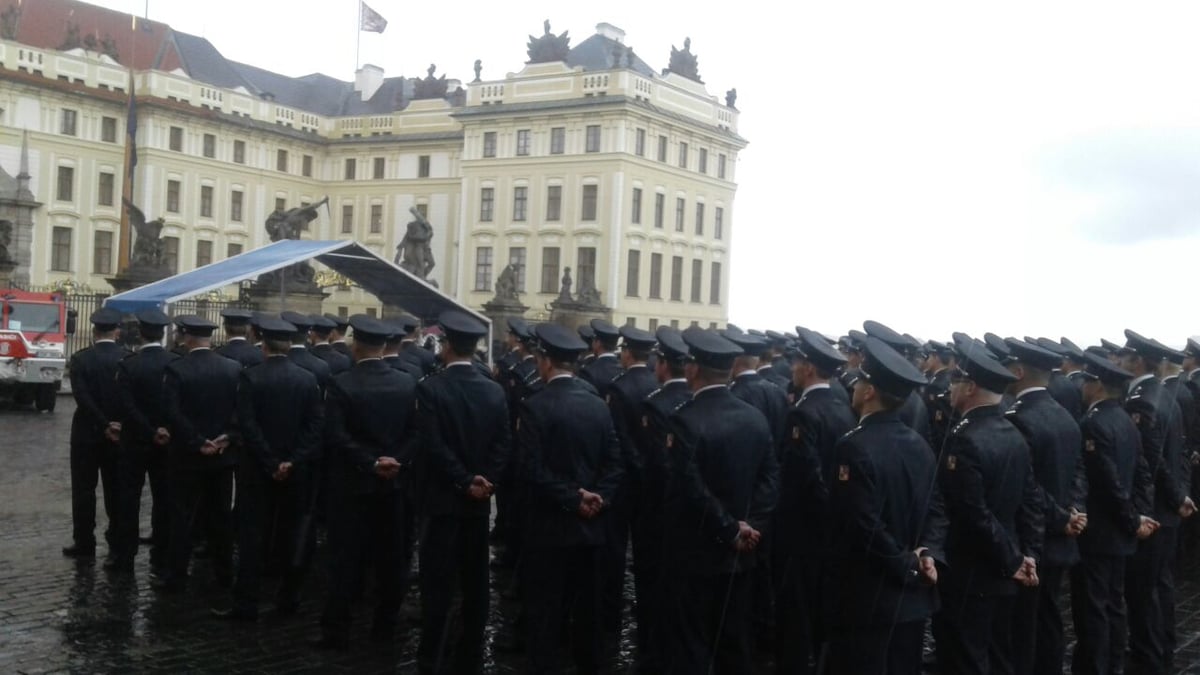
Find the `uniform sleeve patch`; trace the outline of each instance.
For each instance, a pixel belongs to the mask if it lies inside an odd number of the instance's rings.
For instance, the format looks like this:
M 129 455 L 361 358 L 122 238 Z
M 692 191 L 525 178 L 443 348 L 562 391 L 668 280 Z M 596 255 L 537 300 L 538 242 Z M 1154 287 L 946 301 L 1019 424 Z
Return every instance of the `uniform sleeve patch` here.
M 1095 452 L 1096 448 L 1095 440 L 1090 439 L 1085 441 L 1085 450 L 1088 452 Z
M 843 464 L 838 466 L 838 480 L 842 482 L 849 481 L 850 475 L 850 471 L 848 465 Z
M 952 471 L 956 470 L 957 466 L 957 457 L 954 455 L 948 455 L 946 461 L 946 466 L 947 470 Z

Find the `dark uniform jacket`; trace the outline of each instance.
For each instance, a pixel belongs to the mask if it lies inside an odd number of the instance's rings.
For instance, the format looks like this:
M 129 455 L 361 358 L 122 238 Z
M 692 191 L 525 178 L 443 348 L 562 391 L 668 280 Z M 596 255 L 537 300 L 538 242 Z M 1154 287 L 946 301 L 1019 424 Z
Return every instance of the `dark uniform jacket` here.
M 943 495 L 949 524 L 945 548 L 948 570 L 939 579 L 939 587 L 962 594 L 1006 595 L 1015 594 L 1017 584 L 1011 579 L 1021 566 L 1024 556 L 1039 557 L 1042 540 L 1043 514 L 1032 470 L 1029 449 L 1017 428 L 1004 419 L 1000 405 L 986 405 L 969 410 L 950 431 L 938 470 L 938 483 Z
M 935 373 L 923 390 L 923 395 L 929 417 L 929 442 L 935 453 L 940 451 L 948 432 L 954 421 L 954 412 L 949 399 L 949 383 L 950 368 L 945 368 Z
M 609 384 L 605 397 L 613 419 L 614 427 L 620 443 L 622 462 L 626 482 L 637 480 L 640 476 L 639 468 L 642 463 L 638 455 L 637 435 L 640 431 L 642 414 L 641 405 L 646 396 L 657 389 L 657 381 L 653 372 L 643 365 L 637 365 L 625 370 Z
M 736 375 L 731 381 L 729 388 L 734 397 L 749 404 L 761 412 L 767 420 L 774 447 L 778 448 L 785 435 L 789 405 L 786 391 L 773 384 L 756 372 L 748 372 Z
M 1200 449 L 1200 409 L 1198 409 L 1194 393 L 1182 376 L 1176 375 L 1167 378 L 1163 381 L 1163 385 L 1175 398 L 1180 407 L 1185 441 L 1185 463 L 1192 464 L 1198 457 L 1197 453 Z
M 619 444 L 607 406 L 582 382 L 571 376 L 562 376 L 547 382 L 543 388 L 523 401 L 517 426 L 523 462 L 521 469 L 523 481 L 528 487 L 530 500 L 526 513 L 525 534 L 527 546 L 543 547 L 598 546 L 605 543 L 603 513 L 590 519 L 581 518 L 577 511 L 582 499 L 577 491 L 582 488 L 600 495 L 610 505 L 622 478 Z
M 431 351 L 424 348 L 413 341 L 406 340 L 401 343 L 401 349 L 399 353 L 400 358 L 408 361 L 418 366 L 424 376 L 432 373 L 437 367 L 437 362 L 436 355 Z
M 736 398 L 726 386 L 700 389 L 671 416 L 672 434 L 667 437 L 669 473 L 664 509 L 667 545 L 675 569 L 684 574 L 707 576 L 744 572 L 753 567 L 756 556 L 740 554 L 732 547 L 739 532 L 738 521 L 745 521 L 761 532 L 765 532 L 778 499 L 779 469 L 772 437 L 765 418 L 758 410 Z
M 919 390 L 914 389 L 898 411 L 899 418 L 928 442 L 932 444 L 932 437 L 929 420 L 929 413 Z M 934 448 L 935 451 L 940 451 L 940 448 Z
M 349 358 L 353 361 L 353 358 L 351 350 L 348 344 L 345 340 L 338 340 L 340 341 L 331 342 L 331 348 L 341 354 Z
M 1075 417 L 1060 405 L 1045 388 L 1022 394 L 1004 415 L 1021 433 L 1029 447 L 1045 524 L 1045 535 L 1042 558 L 1048 564 L 1065 567 L 1075 564 L 1079 559 L 1076 541 L 1064 533 L 1072 508 L 1086 513 L 1087 485 L 1083 462 L 1081 432 Z
M 417 381 L 423 378 L 424 374 L 419 365 L 409 360 L 400 358 L 398 354 L 386 355 L 382 357 L 382 361 L 392 368 L 399 371 L 407 374 Z
M 490 501 L 472 501 L 466 494 L 474 476 L 480 475 L 498 487 L 503 482 L 510 453 L 510 422 L 503 388 L 468 364 L 448 367 L 422 380 L 417 386 L 416 419 L 420 452 L 424 453 L 424 512 L 432 516 L 447 515 L 488 517 L 491 508 Z
M 331 481 L 339 492 L 360 495 L 396 490 L 407 484 L 416 446 L 412 417 L 415 407 L 416 381 L 405 373 L 392 368 L 379 359 L 365 359 L 330 381 L 325 398 L 325 446 L 330 455 Z M 385 456 L 395 458 L 404 467 L 396 478 L 389 480 L 379 477 L 374 470 L 375 460 Z
M 328 343 L 320 343 L 312 346 L 309 350 L 312 354 L 325 361 L 330 366 L 331 376 L 335 376 L 350 369 L 353 364 L 352 359 L 336 350 Z
M 767 364 L 759 367 L 756 371 L 758 375 L 766 381 L 778 387 L 786 393 L 791 385 L 791 380 L 790 373 L 786 376 L 782 375 L 773 365 Z
M 1078 386 L 1059 371 L 1055 370 L 1051 372 L 1047 388 L 1049 395 L 1071 415 L 1073 419 L 1078 420 L 1082 413 L 1082 398 L 1081 387 Z
M 103 341 L 72 354 L 69 369 L 72 393 L 77 405 L 71 428 L 71 442 L 99 442 L 104 440 L 104 433 L 109 423 L 120 420 L 122 416 L 121 398 L 116 377 L 119 364 L 130 353 L 122 347 L 111 341 Z
M 668 460 L 666 440 L 670 430 L 669 418 L 678 408 L 691 398 L 691 390 L 685 380 L 677 379 L 668 381 L 645 397 L 639 407 L 641 414 L 638 436 L 638 452 L 636 456 L 634 483 L 638 486 L 638 509 L 649 516 L 661 519 L 662 514 L 660 508 L 665 494 L 668 477 Z
M 232 441 L 235 435 L 234 421 L 241 363 L 224 357 L 209 349 L 194 349 L 184 357 L 171 362 L 165 369 L 164 386 L 164 400 L 171 438 L 172 457 L 181 466 L 191 469 L 226 467 L 236 464 L 237 459 L 229 448 L 224 453 L 208 456 L 202 455 L 200 451 L 205 441 L 228 435 Z
M 936 460 L 926 441 L 900 420 L 894 411 L 881 411 L 866 417 L 837 443 L 831 496 L 830 527 L 833 559 L 827 569 L 823 596 L 833 625 L 848 627 L 884 626 L 926 618 L 939 608 L 936 589 L 919 581 L 917 548 L 927 548 L 934 559 L 945 561 L 944 547 L 947 524 L 941 498 L 935 483 Z
M 157 429 L 168 427 L 163 397 L 163 383 L 166 366 L 181 357 L 156 344 L 149 344 L 120 362 L 117 377 L 121 392 L 122 414 L 120 420 L 122 424 L 122 441 L 133 446 L 145 448 L 152 446 Z
M 1154 508 L 1152 515 L 1166 527 L 1180 524 L 1180 518 L 1177 511 L 1186 496 L 1187 481 L 1183 475 L 1182 440 L 1182 423 L 1181 414 L 1177 413 L 1175 399 L 1164 390 L 1161 382 L 1153 376 L 1137 383 L 1127 394 L 1123 406 L 1138 428 L 1142 442 L 1142 453 L 1153 481 Z
M 604 391 L 611 382 L 623 371 L 616 353 L 606 353 L 600 355 L 579 370 L 579 377 L 591 384 L 598 391 Z
M 324 414 L 319 386 L 314 376 L 283 355 L 269 357 L 263 364 L 247 368 L 241 373 L 238 392 L 238 426 L 248 458 L 267 476 L 271 476 L 282 462 L 302 463 L 313 461 L 320 457 Z
M 332 377 L 331 368 L 324 360 L 310 353 L 308 349 L 302 346 L 294 345 L 289 349 L 287 356 L 295 364 L 314 375 L 322 392 L 326 390 Z
M 1137 550 L 1136 530 L 1139 524 L 1139 514 L 1149 512 L 1148 494 L 1149 482 L 1141 457 L 1141 439 L 1137 428 L 1116 399 L 1108 399 L 1097 403 L 1088 409 L 1082 419 L 1083 456 L 1088 480 L 1087 511 L 1088 525 L 1078 540 L 1082 555 L 1129 556 Z M 1144 468 L 1139 472 L 1139 462 Z
M 265 356 L 261 349 L 250 342 L 245 338 L 232 338 L 224 345 L 213 351 L 225 357 L 237 361 L 245 368 L 263 363 Z

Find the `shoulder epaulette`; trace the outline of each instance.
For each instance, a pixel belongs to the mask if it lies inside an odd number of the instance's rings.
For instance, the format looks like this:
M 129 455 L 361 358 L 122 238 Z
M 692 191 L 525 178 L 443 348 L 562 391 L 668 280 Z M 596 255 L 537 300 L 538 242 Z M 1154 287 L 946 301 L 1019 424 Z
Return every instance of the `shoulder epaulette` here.
M 950 432 L 951 434 L 955 434 L 959 432 L 967 426 L 970 420 L 964 418 L 953 427 Z
M 853 436 L 860 432 L 864 428 L 861 424 L 854 427 L 845 433 L 841 436 L 840 440 L 844 440 Z

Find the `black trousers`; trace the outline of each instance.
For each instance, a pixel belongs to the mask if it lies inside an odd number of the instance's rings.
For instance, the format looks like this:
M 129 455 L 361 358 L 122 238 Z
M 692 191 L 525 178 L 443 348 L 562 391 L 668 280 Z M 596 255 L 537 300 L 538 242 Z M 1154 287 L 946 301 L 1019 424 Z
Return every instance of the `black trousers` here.
M 922 619 L 896 624 L 892 626 L 830 629 L 827 634 L 828 644 L 825 675 L 920 675 L 921 671 L 925 627 L 926 621 Z
M 662 623 L 665 619 L 666 584 L 664 559 L 665 555 L 665 531 L 660 514 L 649 504 L 640 504 L 630 523 L 635 591 L 634 613 L 636 618 L 637 672 L 646 675 L 664 672 L 666 656 Z
M 788 674 L 800 675 L 812 672 L 810 659 L 814 660 L 824 636 L 814 635 L 814 628 L 822 624 L 819 607 L 822 562 L 819 558 L 780 554 L 774 557 L 775 647 L 775 671 L 781 675 Z
M 95 534 L 96 520 L 96 488 L 99 481 L 102 488 L 104 507 L 108 522 L 106 532 L 106 538 L 111 546 L 115 540 L 119 515 L 118 502 L 117 465 L 119 453 L 119 446 L 102 437 L 98 439 L 71 439 L 70 446 L 73 540 L 77 547 L 94 549 L 96 544 Z
M 275 481 L 256 465 L 242 465 L 238 470 L 235 514 L 237 522 L 238 562 L 237 574 L 233 589 L 235 609 L 252 613 L 257 611 L 264 567 L 278 574 L 282 579 L 277 594 L 277 604 L 294 604 L 309 567 L 315 539 L 313 531 L 314 477 L 311 467 L 296 464 L 291 475 L 284 483 Z
M 331 553 L 330 566 L 331 577 L 321 624 L 325 636 L 336 639 L 347 639 L 351 620 L 351 604 L 360 595 L 367 567 L 373 567 L 377 580 L 376 591 L 377 600 L 374 616 L 374 630 L 381 631 L 394 627 L 408 578 L 408 567 L 404 563 L 404 550 L 408 535 L 405 531 L 407 499 L 400 490 L 363 494 L 341 494 L 335 489 L 330 493 L 328 545 Z
M 1050 565 L 1040 565 L 1038 571 L 1040 585 L 1034 588 L 1019 588 L 1014 601 L 1012 620 L 1013 667 L 1015 673 L 1029 673 L 1033 675 L 1061 675 L 1065 653 L 1064 627 L 1061 614 L 1062 586 L 1066 568 Z
M 668 602 L 670 615 L 664 626 L 668 649 L 668 666 L 665 672 L 675 675 L 701 674 L 724 675 L 747 675 L 753 671 L 751 654 L 747 632 L 751 599 L 751 576 L 748 572 L 728 575 L 702 576 L 676 575 L 668 579 L 669 595 Z
M 614 498 L 612 508 L 608 509 L 603 522 L 605 529 L 605 543 L 602 548 L 601 581 L 601 616 L 602 628 L 606 633 L 614 634 L 619 631 L 624 600 L 624 585 L 630 536 L 629 529 L 632 510 L 630 502 L 631 489 L 625 484 Z
M 419 667 L 422 674 L 437 674 L 474 675 L 482 670 L 484 633 L 489 609 L 488 548 L 488 520 L 487 516 L 469 517 L 445 515 L 428 517 L 421 537 L 419 579 L 423 627 L 418 650 Z M 458 644 L 453 644 L 450 632 L 451 606 L 456 590 L 462 594 L 462 630 Z
M 602 547 L 598 546 L 570 546 L 566 547 L 527 547 L 522 569 L 527 578 L 522 584 L 526 621 L 529 672 L 538 675 L 557 672 L 561 667 L 560 649 L 564 636 L 568 639 L 576 671 L 580 675 L 593 675 L 599 671 L 602 636 L 599 613 L 601 584 Z
M 937 644 L 937 655 L 940 671 L 945 675 L 989 675 L 1014 673 L 1012 659 L 1011 630 L 1013 596 L 995 596 L 947 592 L 943 594 L 943 606 L 933 619 L 933 634 Z
M 1119 672 L 1124 660 L 1125 634 L 1125 618 L 1124 589 L 1126 558 L 1122 556 L 1085 555 L 1079 563 L 1070 570 L 1070 579 L 1073 625 L 1077 638 L 1072 661 L 1072 675 L 1108 675 L 1115 671 Z
M 1127 561 L 1125 577 L 1125 594 L 1129 632 L 1129 661 L 1141 672 L 1156 674 L 1164 673 L 1166 668 L 1166 628 L 1164 621 L 1167 609 L 1164 601 L 1170 604 L 1173 616 L 1173 581 L 1170 577 L 1168 564 L 1174 551 L 1178 527 L 1167 526 L 1161 528 L 1147 539 L 1139 541 L 1137 552 Z
M 168 492 L 171 506 L 167 568 L 168 582 L 181 585 L 186 582 L 193 543 L 193 529 L 199 526 L 205 530 L 210 562 L 215 576 L 219 579 L 229 579 L 232 575 L 232 525 L 233 467 L 216 467 L 199 469 L 168 465 Z
M 1160 527 L 1155 536 L 1164 535 L 1168 538 L 1165 542 L 1167 561 L 1158 580 L 1158 591 L 1162 609 L 1162 619 L 1164 642 L 1164 660 L 1168 673 L 1172 670 L 1175 654 L 1178 644 L 1176 620 L 1176 604 L 1175 581 L 1179 568 L 1179 541 L 1182 527 Z
M 136 555 L 139 543 L 140 511 L 142 493 L 148 476 L 152 500 L 151 511 L 152 542 L 150 550 L 150 564 L 153 569 L 162 569 L 166 561 L 169 538 L 170 506 L 168 499 L 167 448 L 163 446 L 147 446 L 123 445 L 118 459 L 119 513 L 115 535 L 116 556 L 125 560 L 132 560 Z

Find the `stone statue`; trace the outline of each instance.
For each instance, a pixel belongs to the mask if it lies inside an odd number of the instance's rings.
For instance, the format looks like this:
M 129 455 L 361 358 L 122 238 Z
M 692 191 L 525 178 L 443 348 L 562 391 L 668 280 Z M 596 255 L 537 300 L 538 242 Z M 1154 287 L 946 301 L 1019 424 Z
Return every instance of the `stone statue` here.
M 165 245 L 161 238 L 161 233 L 165 220 L 161 217 L 148 221 L 141 210 L 128 200 L 123 200 L 128 212 L 129 221 L 137 235 L 131 252 L 130 268 L 142 270 L 159 270 L 165 267 Z
M 519 303 L 517 277 L 522 267 L 521 263 L 509 263 L 499 275 L 495 284 L 495 297 L 491 302 L 495 304 L 515 304 Z
M 443 98 L 447 95 L 448 83 L 444 74 L 440 77 L 435 77 L 436 65 L 431 63 L 427 71 L 427 76 L 422 79 L 416 79 L 414 83 L 414 92 L 413 96 L 414 100 L 421 99 L 430 99 Z
M 673 45 L 672 47 L 669 64 L 667 70 L 671 72 L 693 80 L 699 83 L 703 83 L 699 75 L 698 68 L 698 59 L 690 50 L 691 43 L 690 38 L 685 38 L 683 50 L 677 50 Z
M 328 195 L 319 202 L 287 210 L 277 209 L 268 216 L 265 226 L 272 242 L 279 241 L 283 239 L 300 239 L 300 232 L 307 230 L 311 222 L 317 218 L 319 207 L 327 204 L 329 200 Z
M 612 49 L 612 66 L 614 69 L 618 69 L 622 67 L 622 59 L 626 51 L 623 45 L 619 43 L 614 43 Z
M 10 3 L 8 7 L 0 14 L 0 39 L 11 40 L 16 40 L 17 28 L 21 14 L 20 3 Z
M 0 264 L 6 264 L 14 262 L 9 250 L 12 243 L 12 239 L 13 223 L 9 220 L 0 220 Z
M 540 38 L 530 35 L 527 50 L 529 58 L 527 62 L 531 64 L 561 61 L 565 61 L 569 53 L 569 31 L 565 31 L 560 35 L 556 36 L 551 33 L 549 19 L 544 21 L 544 33 Z
M 397 252 L 393 263 L 424 280 L 435 266 L 435 262 L 431 246 L 433 235 L 433 227 L 415 206 L 409 209 L 415 218 L 406 225 L 406 233 L 397 247 Z
M 600 293 L 594 284 L 594 280 L 590 276 L 585 276 L 580 279 L 580 283 L 577 298 L 577 304 L 596 307 L 602 306 Z
M 736 109 L 737 92 L 736 88 L 732 88 L 726 92 L 725 97 L 726 105 L 727 107 Z
M 474 63 L 474 73 L 475 75 L 474 82 L 480 82 L 481 78 L 482 64 L 480 59 L 476 59 Z
M 570 273 L 570 267 L 565 267 L 561 282 L 561 287 L 557 302 L 571 303 L 573 300 L 571 293 L 571 289 L 572 281 Z

